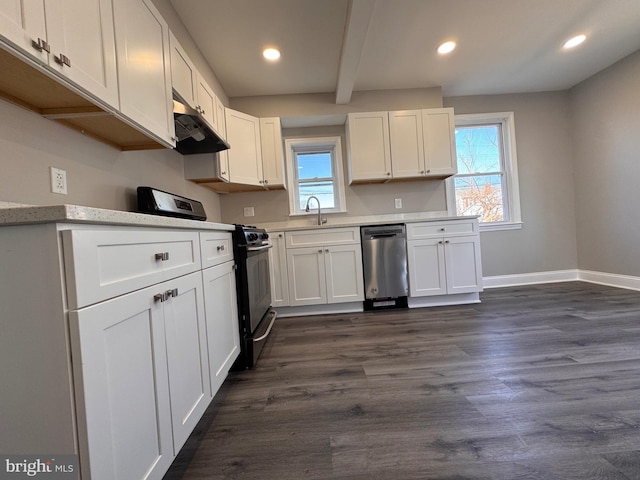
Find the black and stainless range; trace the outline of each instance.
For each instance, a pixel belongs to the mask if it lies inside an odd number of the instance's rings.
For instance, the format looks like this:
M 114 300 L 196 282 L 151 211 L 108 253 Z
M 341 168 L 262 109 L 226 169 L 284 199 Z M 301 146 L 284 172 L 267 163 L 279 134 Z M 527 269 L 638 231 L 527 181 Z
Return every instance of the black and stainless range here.
M 254 367 L 270 333 L 277 315 L 275 311 L 271 309 L 271 292 L 268 250 L 272 247 L 268 234 L 265 230 L 249 226 L 237 225 L 233 234 L 234 251 L 237 267 L 236 276 L 238 303 L 238 312 L 241 346 L 241 352 L 233 367 L 234 370 L 249 369 Z

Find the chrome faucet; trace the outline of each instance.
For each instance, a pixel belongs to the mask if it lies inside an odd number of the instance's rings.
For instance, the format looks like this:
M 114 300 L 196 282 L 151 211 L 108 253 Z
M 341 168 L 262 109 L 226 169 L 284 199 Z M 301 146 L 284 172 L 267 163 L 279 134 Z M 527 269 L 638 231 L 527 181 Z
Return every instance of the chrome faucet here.
M 310 196 L 309 196 L 306 203 L 305 212 L 309 212 L 310 210 L 309 204 L 311 199 L 315 199 L 318 205 L 317 224 L 320 225 L 327 223 L 327 218 L 325 217 L 321 217 L 321 208 L 319 199 L 316 196 L 312 195 Z

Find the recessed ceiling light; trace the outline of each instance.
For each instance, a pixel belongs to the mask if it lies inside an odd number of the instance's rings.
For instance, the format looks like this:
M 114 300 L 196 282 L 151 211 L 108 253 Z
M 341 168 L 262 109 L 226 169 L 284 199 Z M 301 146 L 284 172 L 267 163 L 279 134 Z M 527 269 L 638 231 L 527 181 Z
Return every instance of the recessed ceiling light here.
M 437 51 L 440 55 L 444 55 L 449 53 L 453 51 L 456 47 L 456 42 L 452 41 L 446 41 L 438 46 Z
M 265 59 L 272 61 L 278 60 L 280 58 L 281 54 L 279 50 L 275 48 L 265 48 L 267 49 L 263 50 L 263 55 Z
M 586 39 L 586 35 L 582 34 L 581 34 L 571 38 L 564 43 L 562 48 L 565 49 L 571 49 L 583 43 Z

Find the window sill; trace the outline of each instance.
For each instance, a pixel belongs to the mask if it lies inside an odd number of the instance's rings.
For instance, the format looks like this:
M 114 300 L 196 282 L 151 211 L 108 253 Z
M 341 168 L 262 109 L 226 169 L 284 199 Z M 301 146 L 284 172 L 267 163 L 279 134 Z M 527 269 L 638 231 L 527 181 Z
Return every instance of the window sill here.
M 492 231 L 513 230 L 518 230 L 522 229 L 523 222 L 511 222 L 509 223 L 504 223 L 486 224 L 480 223 L 479 226 L 480 232 Z

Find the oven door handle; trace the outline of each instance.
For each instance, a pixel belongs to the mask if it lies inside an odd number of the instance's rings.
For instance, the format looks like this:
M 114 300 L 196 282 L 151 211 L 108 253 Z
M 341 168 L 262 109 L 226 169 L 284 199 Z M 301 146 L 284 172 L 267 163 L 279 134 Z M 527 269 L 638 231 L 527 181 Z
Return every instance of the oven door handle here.
M 257 338 L 253 339 L 253 342 L 259 342 L 267 338 L 267 337 L 270 333 L 273 326 L 277 317 L 277 313 L 274 309 L 269 312 L 272 316 L 272 318 L 269 326 L 266 332 L 261 336 Z
M 249 253 L 250 252 L 265 250 L 271 248 L 272 248 L 272 244 L 265 244 L 265 245 L 253 247 L 246 247 L 246 249 Z

